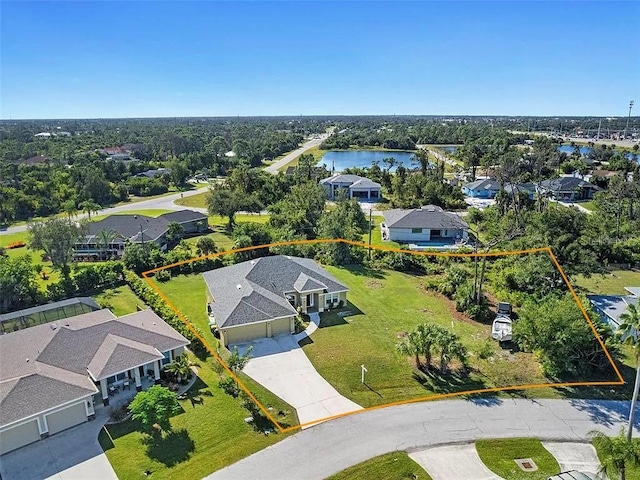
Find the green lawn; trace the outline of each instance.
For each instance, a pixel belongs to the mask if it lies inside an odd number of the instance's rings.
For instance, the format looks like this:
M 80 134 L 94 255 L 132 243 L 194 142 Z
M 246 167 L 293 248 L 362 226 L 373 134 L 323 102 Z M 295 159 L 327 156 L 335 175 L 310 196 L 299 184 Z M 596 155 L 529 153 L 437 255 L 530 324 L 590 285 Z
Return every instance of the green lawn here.
M 51 262 L 42 260 L 43 251 L 36 251 L 29 249 L 25 246 L 19 248 L 7 249 L 6 252 L 9 258 L 15 258 L 27 255 L 31 258 L 33 265 L 42 265 L 47 276 L 46 280 L 39 276 L 36 277 L 41 289 L 45 290 L 47 285 L 57 282 L 60 278 L 60 275 L 58 270 L 53 269 Z M 29 240 L 29 233 L 25 231 L 24 232 L 12 233 L 13 234 L 0 235 L 0 246 L 4 246 L 17 241 L 22 241 L 28 244 Z
M 543 480 L 560 472 L 560 467 L 553 455 L 545 449 L 539 440 L 526 438 L 516 439 L 482 440 L 476 441 L 476 448 L 480 458 L 489 469 L 503 478 L 511 480 Z M 534 472 L 523 472 L 513 459 L 522 459 L 531 458 L 539 469 Z
M 95 215 L 91 217 L 91 221 L 96 221 L 101 220 L 109 216 L 116 215 L 143 215 L 154 218 L 158 217 L 163 214 L 171 212 L 174 210 L 162 209 L 132 209 L 134 210 L 129 210 L 111 214 L 107 215 Z
M 595 211 L 596 209 L 596 202 L 593 200 L 589 200 L 591 201 L 584 202 L 580 202 L 579 205 L 586 209 L 591 211 Z
M 120 480 L 131 480 L 143 478 L 143 472 L 150 470 L 154 479 L 194 479 L 203 477 L 283 439 L 288 435 L 275 432 L 268 435 L 256 431 L 243 420 L 251 415 L 241 406 L 240 401 L 224 393 L 218 386 L 218 376 L 211 367 L 212 358 L 205 363 L 201 361 L 196 383 L 189 393 L 203 403 L 193 403 L 189 400 L 180 401 L 184 412 L 171 419 L 172 433 L 161 440 L 159 445 L 149 441 L 149 437 L 137 430 L 139 424 L 130 420 L 121 424 L 105 427 L 99 437 L 100 443 Z
M 372 480 L 376 479 L 385 480 L 431 480 L 431 477 L 415 462 L 404 452 L 395 452 L 376 457 L 356 465 L 328 478 L 327 480 Z
M 119 287 L 106 288 L 92 295 L 96 302 L 104 308 L 108 308 L 118 317 L 132 313 L 134 313 L 138 310 L 137 306 L 143 308 L 147 307 L 139 297 L 138 298 L 128 285 L 117 286 Z
M 640 286 L 640 271 L 626 270 L 612 270 L 605 274 L 596 274 L 587 278 L 581 275 L 576 276 L 573 280 L 575 286 L 585 289 L 587 292 L 597 294 L 609 294 L 613 295 L 624 294 L 628 294 L 623 287 L 636 286 Z
M 190 207 L 207 208 L 206 197 L 209 192 L 203 192 L 201 193 L 183 198 L 178 199 L 173 203 L 183 206 Z
M 495 341 L 490 340 L 490 326 L 474 322 L 455 311 L 453 303 L 442 297 L 425 290 L 423 285 L 427 278 L 389 271 L 369 272 L 360 267 L 342 268 L 324 267 L 349 288 L 349 305 L 341 309 L 352 312 L 351 316 L 341 317 L 334 311 L 322 314 L 322 327 L 312 336 L 311 340 L 303 349 L 320 374 L 343 395 L 366 407 L 441 393 L 458 392 L 481 388 L 546 382 L 540 367 L 531 354 L 515 353 L 500 349 Z M 415 369 L 412 360 L 398 353 L 395 347 L 405 333 L 426 322 L 436 323 L 459 335 L 470 352 L 470 360 L 474 369 L 469 375 L 455 374 L 442 376 L 433 371 L 427 375 Z M 362 363 L 367 367 L 366 385 L 362 385 L 360 375 Z
M 375 225 L 371 235 L 371 244 L 373 245 L 391 248 L 402 248 L 400 244 L 390 241 L 383 241 L 381 234 L 380 224 L 384 222 L 384 217 L 380 215 L 372 216 L 372 221 Z M 362 241 L 368 244 L 369 240 L 369 234 L 365 233 L 362 237 Z
M 640 480 L 640 465 L 628 464 L 626 470 L 626 480 Z M 604 457 L 598 449 L 594 446 L 598 454 L 599 459 L 602 461 Z M 619 478 L 616 476 L 614 476 L 609 478 L 613 479 Z

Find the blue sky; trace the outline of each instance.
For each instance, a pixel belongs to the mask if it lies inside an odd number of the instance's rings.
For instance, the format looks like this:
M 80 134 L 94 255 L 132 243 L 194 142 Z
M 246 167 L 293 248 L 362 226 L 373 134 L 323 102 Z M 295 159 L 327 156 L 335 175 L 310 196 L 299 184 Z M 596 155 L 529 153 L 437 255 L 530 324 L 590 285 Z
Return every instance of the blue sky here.
M 95 118 L 114 117 L 354 114 L 589 115 L 625 116 L 629 100 L 640 101 L 640 2 L 388 2 L 141 2 L 48 2 L 2 1 L 0 8 L 0 118 Z

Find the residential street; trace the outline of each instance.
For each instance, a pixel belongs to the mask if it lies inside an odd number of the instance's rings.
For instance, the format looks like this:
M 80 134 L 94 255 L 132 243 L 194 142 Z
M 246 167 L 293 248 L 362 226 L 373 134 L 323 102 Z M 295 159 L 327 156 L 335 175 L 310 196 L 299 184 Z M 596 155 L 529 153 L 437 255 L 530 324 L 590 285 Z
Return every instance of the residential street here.
M 178 210 L 188 208 L 194 210 L 204 211 L 206 210 L 190 207 L 185 207 L 175 204 L 174 201 L 184 197 L 184 198 L 208 191 L 209 187 L 206 186 L 198 189 L 182 192 L 152 199 L 129 203 L 100 210 L 96 215 L 108 215 L 116 213 L 125 213 L 132 210 L 153 209 L 157 209 Z M 27 224 L 7 228 L 6 230 L 0 230 L 0 235 L 15 233 L 27 230 Z M 79 213 L 75 218 L 78 220 L 86 218 L 87 214 Z
M 278 161 L 269 166 L 264 169 L 265 171 L 273 174 L 277 174 L 280 168 L 285 165 L 289 162 L 302 154 L 306 151 L 312 148 L 321 144 L 325 139 L 329 137 L 330 133 L 324 133 L 326 134 L 321 134 L 317 137 L 307 142 L 301 147 L 288 154 Z
M 208 480 L 251 478 L 264 480 L 273 479 L 322 479 L 375 456 L 397 450 L 414 451 L 426 447 L 452 443 L 471 442 L 479 438 L 522 437 L 535 437 L 546 440 L 585 441 L 591 430 L 597 429 L 614 436 L 625 423 L 630 402 L 578 400 L 543 400 L 474 398 L 470 400 L 456 400 L 418 403 L 371 410 L 330 421 L 303 431 L 209 476 Z M 635 426 L 637 436 L 640 422 Z

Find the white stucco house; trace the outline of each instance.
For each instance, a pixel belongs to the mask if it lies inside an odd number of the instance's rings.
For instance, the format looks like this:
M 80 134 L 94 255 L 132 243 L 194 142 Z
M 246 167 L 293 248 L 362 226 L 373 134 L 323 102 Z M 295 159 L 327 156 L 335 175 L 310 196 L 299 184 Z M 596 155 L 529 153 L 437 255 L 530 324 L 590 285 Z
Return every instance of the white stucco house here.
M 0 455 L 95 418 L 95 408 L 106 407 L 117 386 L 130 388 L 134 385 L 138 392 L 143 388 L 143 378 L 150 377 L 146 385 L 160 379 L 160 369 L 183 352 L 190 342 L 149 309 L 117 318 L 107 308 L 76 316 L 20 330 L 0 336 Z
M 468 225 L 456 213 L 446 212 L 440 207 L 433 205 L 429 205 L 414 209 L 393 209 L 382 212 L 385 220 L 381 225 L 382 239 L 386 241 L 392 241 L 427 246 L 445 246 L 449 244 L 454 245 L 468 238 Z
M 323 179 L 319 182 L 325 189 L 328 198 L 333 200 L 338 197 L 340 192 L 345 192 L 348 198 L 356 198 L 360 200 L 378 200 L 382 197 L 380 184 L 364 177 L 348 174 L 335 174 L 330 177 Z

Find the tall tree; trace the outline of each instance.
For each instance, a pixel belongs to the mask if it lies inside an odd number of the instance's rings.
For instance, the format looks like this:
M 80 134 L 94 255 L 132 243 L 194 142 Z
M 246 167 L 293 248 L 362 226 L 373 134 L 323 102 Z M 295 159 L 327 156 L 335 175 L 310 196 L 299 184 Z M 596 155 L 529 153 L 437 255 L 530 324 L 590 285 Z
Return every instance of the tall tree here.
M 91 214 L 93 213 L 97 213 L 102 207 L 94 201 L 92 200 L 87 200 L 82 202 L 81 202 L 79 206 L 82 211 L 88 215 L 89 221 L 91 218 Z
M 324 210 L 325 204 L 325 192 L 322 187 L 312 182 L 308 182 L 292 187 L 291 192 L 282 199 L 269 207 L 269 212 L 271 213 L 270 222 L 271 226 L 278 230 L 283 229 L 287 229 L 295 235 L 300 235 L 306 238 L 316 238 L 318 222 Z
M 44 250 L 47 255 L 50 259 L 54 267 L 59 269 L 65 278 L 69 278 L 70 266 L 74 258 L 74 248 L 77 241 L 81 236 L 83 230 L 82 226 L 68 219 L 60 218 L 54 218 L 43 222 L 37 222 L 29 224 L 28 229 L 30 236 L 29 247 L 34 250 Z
M 25 308 L 36 303 L 38 299 L 38 285 L 36 279 L 36 270 L 31 261 L 31 257 L 26 255 L 25 256 L 13 258 L 6 256 L 0 256 L 0 312 L 4 312 L 13 310 L 17 308 Z
M 105 260 L 106 256 L 106 252 L 108 251 L 110 244 L 117 239 L 119 234 L 113 229 L 102 229 L 97 232 L 96 237 L 96 246 L 100 253 L 100 258 Z
M 235 215 L 240 211 L 258 212 L 264 207 L 254 195 L 247 196 L 238 190 L 232 189 L 224 185 L 210 189 L 209 193 L 207 196 L 207 202 L 209 214 L 224 216 L 228 218 L 228 229 L 232 230 L 235 223 Z

